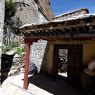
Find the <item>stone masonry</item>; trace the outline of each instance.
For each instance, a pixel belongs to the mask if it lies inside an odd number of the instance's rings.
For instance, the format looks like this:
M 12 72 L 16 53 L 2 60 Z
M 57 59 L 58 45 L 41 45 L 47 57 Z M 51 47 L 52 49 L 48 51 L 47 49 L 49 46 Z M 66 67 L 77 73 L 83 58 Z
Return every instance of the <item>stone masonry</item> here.
M 51 10 L 49 0 L 38 0 L 40 2 L 38 3 L 37 4 L 37 0 L 20 0 L 16 0 L 17 7 L 17 11 L 14 18 L 19 18 L 22 24 L 22 25 L 27 24 L 32 24 L 30 23 L 36 24 L 43 23 L 53 18 L 53 14 Z
M 45 15 L 50 20 L 54 19 L 54 16 L 50 5 L 50 0 L 38 0 L 39 1 L 39 5 L 42 8 L 43 12 Z M 36 0 L 37 1 L 37 0 Z

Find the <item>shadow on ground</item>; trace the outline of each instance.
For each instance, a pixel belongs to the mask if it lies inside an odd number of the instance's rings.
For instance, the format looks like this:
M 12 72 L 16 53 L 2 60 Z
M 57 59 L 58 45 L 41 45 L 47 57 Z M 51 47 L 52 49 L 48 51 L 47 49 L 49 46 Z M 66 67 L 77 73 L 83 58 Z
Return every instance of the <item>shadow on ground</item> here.
M 84 95 L 81 90 L 80 90 L 74 86 L 73 86 L 70 84 L 65 80 L 60 78 L 56 78 L 55 80 L 51 77 L 47 75 L 42 74 L 39 74 L 29 77 L 29 83 L 31 83 L 42 89 L 43 89 L 55 95 Z

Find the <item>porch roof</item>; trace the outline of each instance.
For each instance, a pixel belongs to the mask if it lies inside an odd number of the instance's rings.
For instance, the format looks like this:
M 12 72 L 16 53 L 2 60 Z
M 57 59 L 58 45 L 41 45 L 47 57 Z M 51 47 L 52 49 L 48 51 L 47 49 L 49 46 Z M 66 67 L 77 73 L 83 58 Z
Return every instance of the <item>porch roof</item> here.
M 85 15 L 76 16 L 72 16 L 74 17 L 64 20 L 53 20 L 45 23 L 39 24 L 27 24 L 21 27 L 20 28 L 22 32 L 24 35 L 24 36 L 29 37 L 30 37 L 30 34 L 32 38 L 45 37 L 53 37 L 57 36 L 55 37 L 71 36 L 83 36 L 81 37 L 88 36 L 86 37 L 91 36 L 95 36 L 95 14 L 83 14 Z

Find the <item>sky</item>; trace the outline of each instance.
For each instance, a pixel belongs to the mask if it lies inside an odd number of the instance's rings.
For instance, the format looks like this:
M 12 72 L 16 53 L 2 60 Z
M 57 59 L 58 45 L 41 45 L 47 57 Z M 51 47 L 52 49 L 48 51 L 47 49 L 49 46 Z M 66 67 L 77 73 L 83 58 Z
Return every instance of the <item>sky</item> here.
M 84 8 L 88 8 L 90 13 L 95 13 L 95 0 L 50 0 L 52 9 L 54 14 L 54 15 L 58 15 L 63 14 L 67 12 L 69 12 L 77 9 Z

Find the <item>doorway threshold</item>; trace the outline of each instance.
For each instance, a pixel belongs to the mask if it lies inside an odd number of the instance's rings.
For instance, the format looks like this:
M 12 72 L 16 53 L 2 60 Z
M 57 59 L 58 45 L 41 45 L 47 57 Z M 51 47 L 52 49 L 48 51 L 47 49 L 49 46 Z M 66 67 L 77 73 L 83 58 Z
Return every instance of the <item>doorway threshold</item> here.
M 67 72 L 62 73 L 58 72 L 58 75 L 65 77 L 67 77 Z

